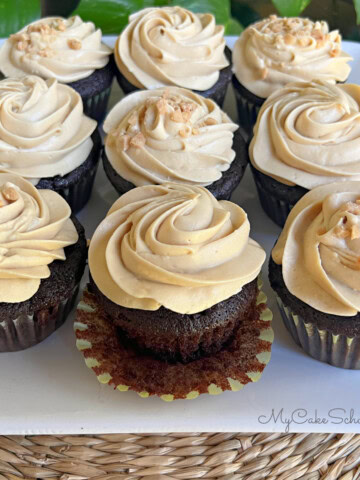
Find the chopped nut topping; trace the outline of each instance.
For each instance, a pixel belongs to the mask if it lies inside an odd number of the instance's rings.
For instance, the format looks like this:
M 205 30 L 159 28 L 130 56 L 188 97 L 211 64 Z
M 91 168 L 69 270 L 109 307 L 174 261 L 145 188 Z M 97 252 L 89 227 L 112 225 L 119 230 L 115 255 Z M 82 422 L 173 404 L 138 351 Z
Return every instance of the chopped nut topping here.
M 209 117 L 205 119 L 205 125 L 209 125 L 207 126 L 213 125 L 217 125 L 217 121 L 213 118 L 211 117 Z
M 171 113 L 170 118 L 173 121 L 179 123 L 183 123 L 184 121 L 183 114 L 180 109 L 176 109 Z
M 287 33 L 284 37 L 284 43 L 288 45 L 294 45 L 296 42 L 296 38 L 291 34 Z
M 57 21 L 56 28 L 57 30 L 61 31 L 65 31 L 66 29 L 66 25 L 64 21 L 60 19 Z
M 201 132 L 198 131 L 200 130 L 196 128 L 192 128 L 192 133 L 193 135 L 197 135 Z
M 301 37 L 300 39 L 299 37 L 297 41 L 299 45 L 304 47 L 309 45 L 310 41 L 311 42 L 310 38 L 306 37 Z
M 335 57 L 339 55 L 340 53 L 340 52 L 339 48 L 335 48 L 330 51 L 330 55 L 331 57 Z
M 69 47 L 70 48 L 76 50 L 77 50 L 81 49 L 82 45 L 82 44 L 79 40 L 75 39 L 68 39 L 67 43 Z
M 18 192 L 12 187 L 5 187 L 2 192 L 4 198 L 9 202 L 15 202 L 17 199 L 18 201 L 19 196 Z
M 352 225 L 351 230 L 351 240 L 357 239 L 360 238 L 360 229 L 358 225 Z
M 184 138 L 186 138 L 190 136 L 191 134 L 191 130 L 189 129 L 181 129 L 183 130 L 179 130 L 179 135 Z
M 25 41 L 21 41 L 19 42 L 18 42 L 16 46 L 17 50 L 22 51 L 26 51 L 29 46 L 29 42 Z
M 156 106 L 158 111 L 160 115 L 163 115 L 167 113 L 167 103 L 165 99 L 163 98 L 162 98 L 156 102 Z
M 117 140 L 116 143 L 119 148 L 124 151 L 127 151 L 130 145 L 130 136 L 126 134 L 122 134 L 124 135 L 120 135 Z
M 132 137 L 130 141 L 130 145 L 137 148 L 142 148 L 145 144 L 145 139 L 144 135 L 140 132 L 133 137 Z

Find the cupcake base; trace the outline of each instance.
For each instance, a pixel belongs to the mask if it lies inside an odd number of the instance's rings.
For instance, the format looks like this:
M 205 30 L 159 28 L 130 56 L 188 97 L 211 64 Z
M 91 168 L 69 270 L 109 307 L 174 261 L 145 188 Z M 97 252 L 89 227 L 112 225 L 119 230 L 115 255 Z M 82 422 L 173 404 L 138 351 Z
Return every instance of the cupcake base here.
M 142 397 L 159 396 L 162 400 L 169 401 L 177 399 L 193 399 L 204 393 L 216 395 L 228 390 L 238 391 L 246 384 L 258 380 L 270 359 L 273 336 L 271 325 L 272 314 L 266 306 L 266 296 L 260 291 L 258 298 L 257 307 L 253 315 L 243 322 L 230 341 L 216 354 L 202 357 L 188 363 L 170 363 L 139 351 L 122 335 L 120 335 L 115 325 L 108 317 L 94 294 L 85 291 L 82 301 L 78 304 L 77 319 L 74 325 L 77 341 L 77 347 L 85 357 L 86 365 L 94 371 L 100 383 L 111 385 L 120 391 L 134 390 Z
M 245 172 L 248 162 L 249 164 L 247 146 L 239 130 L 234 133 L 233 147 L 236 152 L 236 156 L 230 167 L 227 171 L 222 172 L 222 177 L 212 184 L 206 187 L 218 200 L 229 200 L 233 192 L 240 182 Z M 102 157 L 104 170 L 109 180 L 119 194 L 121 195 L 134 188 L 135 188 L 135 185 L 121 177 L 112 166 L 107 157 L 105 150 L 103 148 Z
M 89 77 L 67 84 L 79 93 L 83 101 L 84 114 L 94 119 L 99 123 L 101 123 L 105 117 L 111 90 L 112 80 L 113 82 L 115 68 L 113 55 L 111 55 L 106 66 L 101 69 L 96 69 Z
M 210 89 L 202 91 L 193 90 L 193 92 L 207 98 L 211 99 L 221 107 L 223 106 L 228 86 L 230 82 L 233 75 L 231 63 L 232 59 L 232 52 L 227 46 L 225 49 L 225 54 L 230 63 L 230 65 L 220 71 L 219 78 L 215 85 L 213 85 Z M 125 95 L 140 90 L 140 89 L 129 82 L 115 65 L 115 75 L 119 84 Z
M 283 227 L 290 212 L 293 207 L 309 190 L 299 186 L 289 186 L 278 181 L 262 173 L 250 164 L 253 176 L 259 197 L 260 202 L 262 207 L 265 212 L 278 226 Z
M 75 218 L 71 218 L 79 234 L 79 239 L 77 243 L 65 248 L 66 261 L 55 261 L 49 265 L 51 274 L 49 278 L 42 280 L 39 288 L 35 295 L 28 300 L 18 303 L 0 303 L 0 352 L 6 352 L 23 350 L 38 344 L 50 335 L 64 323 L 75 302 L 79 288 L 79 284 L 85 268 L 87 251 L 84 230 L 80 223 Z
M 257 117 L 260 109 L 266 99 L 259 97 L 248 90 L 240 84 L 235 75 L 233 75 L 232 80 L 233 88 L 236 100 L 237 105 L 238 117 L 238 121 L 243 132 L 245 140 L 248 141 L 250 140 L 253 134 L 253 128 L 256 122 Z
M 270 259 L 269 266 L 269 278 L 272 287 L 275 291 L 278 304 L 284 324 L 294 340 L 307 354 L 320 361 L 343 369 L 360 369 L 360 314 L 352 317 L 343 317 L 320 312 L 293 296 L 286 288 L 282 274 L 282 267 Z
M 67 201 L 71 208 L 73 213 L 79 212 L 86 204 L 90 198 L 97 170 L 102 145 L 99 131 L 96 129 L 91 138 L 92 138 L 94 145 L 87 159 L 78 167 L 74 170 L 63 176 L 58 175 L 54 177 L 42 178 L 36 186 L 39 189 L 50 189 L 55 191 L 63 197 Z

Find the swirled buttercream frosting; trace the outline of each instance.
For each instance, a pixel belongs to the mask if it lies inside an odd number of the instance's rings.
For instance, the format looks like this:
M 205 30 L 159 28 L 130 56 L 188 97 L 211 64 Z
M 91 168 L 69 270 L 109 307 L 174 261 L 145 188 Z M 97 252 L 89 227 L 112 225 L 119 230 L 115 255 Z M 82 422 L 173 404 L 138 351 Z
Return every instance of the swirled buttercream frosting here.
M 299 81 L 310 81 L 317 79 L 333 83 L 346 81 L 351 69 L 348 63 L 353 58 L 341 50 L 341 36 L 337 30 L 330 31 L 327 23 L 323 21 L 314 22 L 305 18 L 280 18 L 273 15 L 245 29 L 238 39 L 234 47 L 233 54 L 234 73 L 241 84 L 251 92 L 262 98 L 266 98 L 276 90 L 290 82 Z
M 53 78 L 63 83 L 70 83 L 88 77 L 97 69 L 103 68 L 108 62 L 112 50 L 101 42 L 102 35 L 100 29 L 96 29 L 92 22 L 83 22 L 79 16 L 75 16 L 68 19 L 57 17 L 50 17 L 39 20 L 25 27 L 17 33 L 10 36 L 0 49 L 0 69 L 6 77 L 21 77 L 27 74 L 40 76 L 45 79 Z
M 275 262 L 282 265 L 283 278 L 287 288 L 296 297 L 317 310 L 329 314 L 344 316 L 354 316 L 360 311 L 360 181 L 347 181 L 318 187 L 308 193 L 295 205 L 286 222 L 285 227 L 272 253 Z
M 206 186 L 221 178 L 222 172 L 228 169 L 235 157 L 235 152 L 232 148 L 233 140 L 233 133 L 238 127 L 214 102 L 188 90 L 172 87 L 136 92 L 127 96 L 117 104 L 109 114 L 104 124 L 104 129 L 107 134 L 105 145 L 106 154 L 112 166 L 120 176 L 138 186 L 149 184 L 161 184 L 167 182 L 183 183 Z
M 40 285 L 41 280 L 50 277 L 50 270 L 48 266 L 55 260 L 65 260 L 64 248 L 77 242 L 78 234 L 70 218 L 71 210 L 69 206 L 61 196 L 52 190 L 38 190 L 29 182 L 17 175 L 0 172 L 0 302 L 13 303 L 21 302 L 29 299 L 36 293 Z
M 151 89 L 169 85 L 173 85 L 202 91 L 210 88 L 218 81 L 219 71 L 229 65 L 224 53 L 225 45 L 223 26 L 216 25 L 214 15 L 194 13 L 178 6 L 158 8 L 146 8 L 130 16 L 128 25 L 118 38 L 114 51 L 116 63 L 120 71 L 130 83 L 139 88 L 146 88 Z
M 353 180 L 360 180 L 360 86 L 351 84 L 331 85 L 326 82 L 315 81 L 310 83 L 300 82 L 290 84 L 270 96 L 260 110 L 254 130 L 254 136 L 250 146 L 250 156 L 252 164 L 260 171 L 286 184 L 297 185 L 310 189 L 320 185 L 338 181 Z
M 46 81 L 35 75 L 16 79 L 11 78 L 0 81 L 0 168 L 21 175 L 36 184 L 40 178 L 52 177 L 58 175 L 63 176 L 76 168 L 86 160 L 93 146 L 91 135 L 96 127 L 96 122 L 83 114 L 83 105 L 80 95 L 71 88 L 52 79 Z
M 118 305 L 145 310 L 156 310 L 163 306 L 175 312 L 190 314 L 202 311 L 241 291 L 242 286 L 257 278 L 265 258 L 265 252 L 255 241 L 249 238 L 250 226 L 245 212 L 237 205 L 227 201 L 217 201 L 209 191 L 202 187 L 182 185 L 169 183 L 157 186 L 138 187 L 121 196 L 114 204 L 92 237 L 89 250 L 89 267 L 93 280 L 103 294 Z

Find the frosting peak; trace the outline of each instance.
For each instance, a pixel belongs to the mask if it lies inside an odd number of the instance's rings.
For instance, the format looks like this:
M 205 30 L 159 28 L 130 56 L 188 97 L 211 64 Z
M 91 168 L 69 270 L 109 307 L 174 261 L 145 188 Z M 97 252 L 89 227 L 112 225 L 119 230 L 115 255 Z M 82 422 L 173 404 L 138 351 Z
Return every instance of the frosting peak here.
M 103 68 L 108 62 L 112 50 L 101 42 L 101 31 L 95 29 L 93 22 L 83 22 L 80 17 L 76 16 L 71 18 L 51 17 L 41 19 L 25 27 L 17 33 L 9 37 L 0 50 L 0 60 L 1 70 L 7 77 L 21 77 L 25 74 L 36 74 L 46 79 L 54 78 L 63 83 L 70 83 L 89 76 L 97 69 Z
M 56 260 L 65 260 L 64 248 L 77 242 L 78 234 L 70 218 L 71 210 L 69 206 L 63 198 L 55 192 L 50 190 L 38 190 L 20 176 L 0 172 L 0 302 L 15 303 L 27 300 L 36 293 L 40 285 L 41 280 L 50 277 L 49 264 Z
M 71 88 L 52 79 L 46 81 L 36 76 L 29 76 L 17 79 L 9 78 L 0 81 L 0 168 L 19 174 L 35 183 L 41 178 L 67 174 L 84 162 L 92 149 L 93 143 L 90 137 L 96 127 L 96 122 L 83 114 L 83 107 L 80 95 Z
M 298 202 L 290 213 L 284 228 L 272 253 L 275 262 L 282 265 L 283 278 L 288 290 L 295 296 L 314 308 L 325 313 L 344 316 L 354 316 L 360 311 L 360 182 L 349 182 L 335 183 L 316 188 L 308 193 Z
M 339 81 L 345 81 L 350 73 L 348 62 L 353 59 L 341 50 L 341 36 L 337 30 L 329 32 L 328 24 L 323 21 L 314 22 L 306 18 L 279 18 L 275 15 L 272 16 L 250 26 L 241 34 L 235 45 L 233 53 L 234 72 L 240 83 L 253 93 L 262 98 L 266 98 L 276 90 L 284 86 L 288 83 L 300 80 L 309 81 L 316 79 L 325 80 L 333 84 Z
M 104 295 L 121 306 L 146 310 L 156 310 L 163 306 L 175 312 L 193 314 L 204 310 L 239 292 L 243 286 L 256 278 L 265 259 L 265 251 L 249 237 L 250 226 L 245 212 L 238 206 L 228 201 L 218 201 L 205 188 L 171 183 L 158 186 L 147 186 L 134 189 L 121 196 L 115 203 L 95 232 L 89 247 L 89 268 L 95 283 Z
M 283 183 L 301 186 L 308 189 L 335 181 L 360 180 L 360 86 L 351 84 L 333 85 L 326 82 L 315 81 L 291 83 L 271 95 L 261 107 L 254 130 L 254 136 L 250 146 L 250 158 L 253 165 L 259 170 Z
M 104 130 L 108 135 L 105 142 L 105 151 L 111 164 L 118 174 L 135 185 L 160 184 L 170 181 L 205 186 L 219 179 L 224 171 L 228 169 L 235 157 L 235 153 L 232 149 L 233 133 L 238 127 L 214 102 L 190 91 L 174 87 L 169 87 L 155 90 L 136 92 L 127 96 L 118 103 L 109 114 L 104 123 Z
M 152 89 L 168 85 L 172 85 L 204 91 L 210 88 L 218 81 L 219 71 L 229 65 L 224 53 L 225 46 L 224 33 L 224 27 L 216 25 L 214 16 L 210 14 L 196 14 L 183 8 L 177 7 L 146 8 L 130 16 L 128 25 L 118 38 L 115 48 L 115 59 L 118 67 L 122 74 L 136 87 Z

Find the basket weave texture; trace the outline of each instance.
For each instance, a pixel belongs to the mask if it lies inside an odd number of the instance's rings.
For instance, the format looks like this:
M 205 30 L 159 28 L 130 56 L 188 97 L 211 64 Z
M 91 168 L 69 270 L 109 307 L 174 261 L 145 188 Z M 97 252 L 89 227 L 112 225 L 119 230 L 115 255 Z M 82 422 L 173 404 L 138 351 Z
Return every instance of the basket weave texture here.
M 242 480 L 298 480 L 356 480 L 360 478 L 360 434 L 340 434 L 220 433 L 168 433 L 166 434 L 125 434 L 70 436 L 0 436 L 0 480 L 27 480 L 48 478 L 66 480 L 191 480 L 195 479 Z

